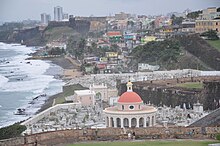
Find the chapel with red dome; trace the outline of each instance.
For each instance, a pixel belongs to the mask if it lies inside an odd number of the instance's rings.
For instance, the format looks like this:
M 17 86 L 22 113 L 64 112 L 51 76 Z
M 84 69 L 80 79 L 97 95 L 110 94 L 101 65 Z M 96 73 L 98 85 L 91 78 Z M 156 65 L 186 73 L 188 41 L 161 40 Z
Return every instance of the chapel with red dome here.
M 106 127 L 113 127 L 128 128 L 154 126 L 156 123 L 156 114 L 157 110 L 155 107 L 147 105 L 144 104 L 143 101 L 139 95 L 135 92 L 134 92 L 132 88 L 133 84 L 129 81 L 126 85 L 127 87 L 127 91 L 125 92 L 118 98 L 117 105 L 113 107 L 106 108 L 104 111 L 106 119 Z

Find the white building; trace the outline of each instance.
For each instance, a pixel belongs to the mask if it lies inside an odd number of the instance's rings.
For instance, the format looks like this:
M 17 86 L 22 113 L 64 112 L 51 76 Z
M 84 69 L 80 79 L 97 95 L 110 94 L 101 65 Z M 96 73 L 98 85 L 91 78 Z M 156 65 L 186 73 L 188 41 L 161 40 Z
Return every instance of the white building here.
M 109 100 L 109 105 L 112 106 L 117 105 L 118 97 L 110 97 Z
M 54 8 L 54 21 L 62 21 L 63 19 L 63 8 L 59 6 L 55 7 Z
M 104 101 L 109 101 L 109 98 L 112 97 L 117 96 L 117 94 L 118 92 L 116 88 L 112 89 L 109 89 L 106 84 L 101 83 L 103 84 L 99 85 L 95 85 L 95 84 L 90 85 L 89 89 L 92 91 L 94 91 L 96 95 L 96 97 L 102 97 L 100 98 Z
M 78 90 L 74 91 L 74 101 L 76 102 L 80 102 L 82 106 L 93 106 L 95 103 L 95 92 L 90 90 Z
M 197 113 L 203 113 L 204 112 L 203 109 L 203 105 L 198 102 L 194 104 L 193 105 L 193 111 Z
M 47 25 L 50 20 L 51 22 L 51 16 L 49 14 L 43 13 L 41 15 L 41 24 Z
M 63 20 L 68 21 L 69 21 L 69 17 L 68 13 L 63 13 Z
M 155 65 L 155 66 L 144 63 L 138 63 L 138 71 L 147 71 L 145 70 L 154 71 L 159 70 L 160 66 L 159 65 Z
M 118 100 L 117 105 L 117 106 L 106 108 L 104 111 L 106 118 L 106 126 L 109 127 L 131 128 L 138 127 L 145 127 L 149 126 L 150 127 L 155 125 L 156 123 L 156 115 L 157 109 L 152 106 L 145 105 L 144 106 L 143 101 L 141 98 L 137 93 L 133 92 L 132 87 L 133 83 L 129 82 L 127 84 L 127 92 L 123 93 Z

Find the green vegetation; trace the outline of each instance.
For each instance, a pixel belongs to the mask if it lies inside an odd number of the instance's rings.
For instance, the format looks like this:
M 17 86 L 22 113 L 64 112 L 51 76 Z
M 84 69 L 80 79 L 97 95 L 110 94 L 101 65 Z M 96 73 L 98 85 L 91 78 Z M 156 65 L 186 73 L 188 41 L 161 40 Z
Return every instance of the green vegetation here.
M 181 51 L 181 49 L 179 44 L 177 41 L 169 40 L 164 40 L 166 41 L 154 42 L 156 41 L 150 42 L 142 46 L 139 46 L 133 49 L 132 53 L 130 55 L 134 57 L 137 61 L 137 62 L 154 64 L 158 64 L 162 66 L 162 65 L 166 67 L 166 66 L 171 65 L 177 61 L 180 55 Z
M 65 102 L 65 97 L 73 95 L 75 90 L 79 90 L 88 89 L 84 87 L 79 84 L 73 84 L 75 85 L 64 86 L 63 91 L 63 92 L 58 95 L 60 96 L 57 96 L 55 100 L 55 104 L 61 104 Z
M 80 40 L 73 37 L 70 37 L 67 44 L 67 51 L 71 54 L 75 56 L 76 58 L 83 59 L 86 45 L 87 41 L 85 39 L 81 38 Z
M 202 9 L 201 11 L 197 11 L 193 12 L 187 14 L 187 18 L 194 19 L 198 18 L 200 16 L 198 15 L 202 13 Z
M 184 19 L 183 17 L 177 17 L 173 14 L 171 17 L 172 21 L 172 25 L 180 25 Z
M 65 52 L 64 48 L 54 47 L 56 48 L 52 48 L 48 53 L 50 55 L 64 55 L 65 53 Z
M 216 139 L 220 141 L 220 134 L 217 134 L 216 137 Z
M 213 141 L 196 141 L 184 140 L 182 141 L 151 141 L 135 142 L 132 141 L 128 142 L 106 142 L 90 143 L 81 143 L 69 145 L 70 146 L 104 146 L 102 145 L 107 146 L 184 146 L 188 145 L 195 146 L 207 146 L 208 144 L 217 143 L 215 140 L 215 142 Z
M 62 39 L 64 37 L 71 36 L 75 33 L 77 33 L 70 27 L 64 26 L 66 27 L 54 27 L 46 29 L 45 33 L 44 31 L 45 40 L 48 42 L 50 42 L 54 40 Z
M 197 82 L 186 82 L 188 83 L 177 84 L 177 86 L 185 88 L 194 89 L 192 88 L 201 89 L 203 88 L 203 83 Z
M 220 40 L 207 40 L 208 43 L 213 47 L 220 51 Z
M 208 31 L 201 34 L 201 36 L 207 37 L 208 40 L 219 40 L 219 38 L 216 31 L 214 30 L 208 30 Z
M 26 130 L 26 127 L 23 125 L 21 125 L 17 123 L 12 125 L 11 125 L 7 127 L 4 127 L 0 129 L 0 140 L 5 139 L 7 139 L 20 136 L 22 132 Z

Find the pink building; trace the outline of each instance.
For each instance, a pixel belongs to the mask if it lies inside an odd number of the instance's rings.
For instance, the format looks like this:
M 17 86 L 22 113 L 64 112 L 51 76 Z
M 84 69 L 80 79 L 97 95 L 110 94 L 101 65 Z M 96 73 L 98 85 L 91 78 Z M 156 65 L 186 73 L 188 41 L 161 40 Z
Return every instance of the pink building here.
M 90 90 L 78 90 L 74 91 L 74 99 L 76 102 L 80 102 L 82 106 L 93 106 L 95 103 L 95 92 Z

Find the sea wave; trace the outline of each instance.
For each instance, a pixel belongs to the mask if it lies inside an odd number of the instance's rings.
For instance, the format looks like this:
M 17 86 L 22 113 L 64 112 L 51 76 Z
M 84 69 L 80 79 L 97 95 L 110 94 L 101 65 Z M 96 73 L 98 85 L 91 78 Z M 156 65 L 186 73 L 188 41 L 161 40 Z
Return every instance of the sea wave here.
M 0 109 L 0 127 L 3 126 L 14 123 L 14 122 L 26 119 L 29 116 L 13 115 L 17 108 L 25 108 L 28 113 L 32 115 L 40 108 L 45 101 L 47 97 L 43 97 L 35 101 L 34 104 L 27 104 L 32 101 L 34 97 L 38 96 L 44 93 L 49 96 L 57 93 L 62 91 L 63 82 L 56 79 L 51 75 L 47 75 L 47 70 L 52 67 L 49 62 L 44 61 L 40 60 L 25 60 L 29 57 L 28 54 L 33 52 L 37 48 L 28 47 L 17 44 L 8 44 L 0 43 L 0 50 L 2 49 L 10 50 L 14 52 L 10 55 L 7 55 L 7 59 L 4 55 L 1 59 L 1 53 L 0 56 L 0 60 L 8 60 L 0 62 L 0 93 L 11 93 L 4 96 L 0 96 L 0 105 L 4 106 Z M 5 105 L 10 105 L 10 109 L 5 109 Z M 1 100 L 2 99 L 8 99 L 9 95 L 11 101 Z M 7 104 L 12 101 L 15 104 Z M 13 96 L 17 94 L 21 96 Z
M 1 87 L 8 82 L 9 79 L 1 75 L 0 76 L 0 87 Z

